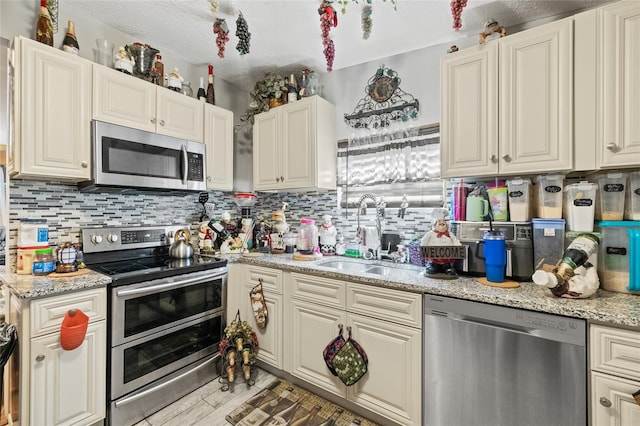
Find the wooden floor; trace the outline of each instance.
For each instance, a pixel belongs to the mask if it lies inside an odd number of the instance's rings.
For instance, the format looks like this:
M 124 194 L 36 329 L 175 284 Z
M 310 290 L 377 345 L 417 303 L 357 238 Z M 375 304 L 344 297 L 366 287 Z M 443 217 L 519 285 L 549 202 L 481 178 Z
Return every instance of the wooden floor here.
M 161 410 L 148 417 L 134 426 L 142 426 L 214 426 L 229 425 L 225 418 L 230 412 L 273 380 L 277 376 L 260 369 L 254 386 L 248 387 L 241 381 L 235 384 L 227 391 L 222 392 L 220 383 L 216 379 Z

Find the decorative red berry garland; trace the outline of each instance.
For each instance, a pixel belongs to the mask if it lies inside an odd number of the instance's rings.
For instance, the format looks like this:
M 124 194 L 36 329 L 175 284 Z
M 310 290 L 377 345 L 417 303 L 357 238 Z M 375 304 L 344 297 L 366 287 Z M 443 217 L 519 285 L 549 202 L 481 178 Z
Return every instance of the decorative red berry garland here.
M 329 36 L 330 31 L 332 26 L 337 27 L 338 22 L 337 15 L 334 9 L 328 0 L 324 0 L 318 8 L 318 12 L 320 15 L 320 19 L 321 35 L 323 47 L 323 52 L 326 59 L 327 67 L 328 72 L 332 71 L 333 63 L 335 55 L 335 47 L 333 42 Z

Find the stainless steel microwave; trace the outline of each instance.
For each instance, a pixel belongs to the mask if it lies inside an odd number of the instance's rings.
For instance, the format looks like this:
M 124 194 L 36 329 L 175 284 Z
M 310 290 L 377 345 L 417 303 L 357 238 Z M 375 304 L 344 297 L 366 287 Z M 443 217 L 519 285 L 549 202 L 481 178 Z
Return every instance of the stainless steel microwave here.
M 99 121 L 92 120 L 92 132 L 93 168 L 91 181 L 80 183 L 78 188 L 85 191 L 108 189 L 124 190 L 129 189 L 149 189 L 163 191 L 169 190 L 206 191 L 205 144 Z

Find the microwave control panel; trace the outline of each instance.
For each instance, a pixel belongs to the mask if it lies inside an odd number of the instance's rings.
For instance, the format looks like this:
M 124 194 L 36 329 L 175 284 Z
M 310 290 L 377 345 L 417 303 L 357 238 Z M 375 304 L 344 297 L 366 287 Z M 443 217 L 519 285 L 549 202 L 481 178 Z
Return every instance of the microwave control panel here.
M 189 152 L 188 156 L 188 167 L 187 180 L 192 181 L 197 181 L 201 182 L 204 177 L 204 158 L 202 154 Z

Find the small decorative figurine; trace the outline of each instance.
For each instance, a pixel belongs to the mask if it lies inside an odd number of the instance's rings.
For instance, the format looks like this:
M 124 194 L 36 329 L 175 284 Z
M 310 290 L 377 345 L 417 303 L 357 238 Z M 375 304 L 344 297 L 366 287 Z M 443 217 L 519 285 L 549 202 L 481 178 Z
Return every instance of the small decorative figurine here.
M 446 209 L 434 209 L 432 213 L 432 229 L 425 234 L 421 241 L 421 246 L 461 246 L 461 243 L 456 236 L 450 233 L 448 224 L 449 216 L 449 211 Z M 449 276 L 455 277 L 457 274 L 453 266 L 454 259 L 444 258 L 427 258 L 426 267 L 425 271 L 427 275 L 434 275 L 442 273 Z
M 458 51 L 459 50 L 457 46 L 455 45 L 451 45 L 449 49 L 448 48 L 447 53 L 453 53 Z
M 398 218 L 400 218 L 404 219 L 406 212 L 406 210 L 409 204 L 408 205 L 408 200 L 406 195 L 403 195 L 402 200 L 400 205 L 400 209 L 398 211 Z
M 484 44 L 487 41 L 496 38 L 501 38 L 506 36 L 506 30 L 503 26 L 499 25 L 497 21 L 492 19 L 485 22 L 484 27 L 484 32 L 479 34 L 480 44 Z
M 171 90 L 178 92 L 181 92 L 182 88 L 182 83 L 184 80 L 182 76 L 180 76 L 180 75 L 177 68 L 174 68 L 172 72 L 168 75 L 167 82 L 167 87 Z
M 125 48 L 121 46 L 116 54 L 114 54 L 114 68 L 118 70 L 127 74 L 132 75 L 133 73 L 133 68 L 135 61 L 133 57 L 129 55 Z
M 281 235 L 286 233 L 289 229 L 289 225 L 286 221 L 285 211 L 288 205 L 286 202 L 283 202 L 281 209 L 274 211 L 272 216 L 273 226 L 273 230 Z
M 336 253 L 336 244 L 337 230 L 331 221 L 332 216 L 327 214 L 322 216 L 323 222 L 319 230 L 320 251 L 324 256 L 335 255 Z

